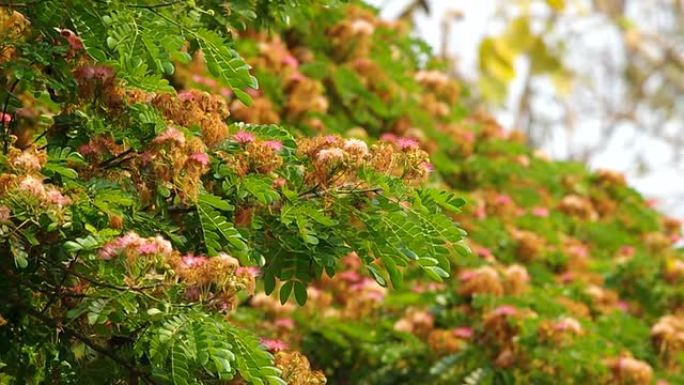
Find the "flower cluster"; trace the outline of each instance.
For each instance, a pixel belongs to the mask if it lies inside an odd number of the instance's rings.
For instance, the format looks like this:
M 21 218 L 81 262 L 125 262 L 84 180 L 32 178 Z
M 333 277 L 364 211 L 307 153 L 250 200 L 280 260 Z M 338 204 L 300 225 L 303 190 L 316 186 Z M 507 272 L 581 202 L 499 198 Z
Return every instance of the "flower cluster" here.
M 30 24 L 30 23 L 25 17 L 25 16 L 17 11 L 7 7 L 0 8 L 0 36 L 8 42 L 17 41 L 22 40 Z M 7 63 L 15 57 L 15 47 L 11 44 L 3 43 L 0 47 L 0 64 Z
M 360 169 L 368 167 L 385 174 L 400 178 L 409 183 L 424 180 L 432 169 L 428 159 L 427 153 L 419 149 L 417 142 L 410 139 L 400 139 L 395 144 L 385 143 L 378 143 L 369 148 L 363 141 L 356 139 L 343 139 L 339 136 L 329 135 L 299 140 L 298 153 L 309 158 L 312 166 L 305 179 L 311 184 L 328 187 L 347 185 L 357 182 L 357 174 Z
M 185 295 L 188 300 L 201 302 L 224 311 L 234 310 L 237 306 L 238 300 L 237 293 L 243 291 L 249 294 L 254 294 L 256 273 L 251 269 L 240 266 L 238 260 L 226 254 L 222 253 L 214 257 L 201 256 L 189 254 L 183 256 L 175 255 L 168 261 L 178 278 L 186 287 Z
M 283 145 L 280 141 L 274 140 L 259 140 L 253 133 L 245 131 L 239 131 L 230 137 L 230 139 L 240 145 L 240 152 L 229 154 L 221 151 L 218 155 L 226 164 L 230 164 L 238 176 L 244 176 L 250 173 L 255 173 L 269 175 L 283 165 L 283 159 L 279 153 L 283 150 Z
M 0 198 L 7 197 L 21 197 L 26 204 L 45 210 L 52 211 L 61 217 L 65 207 L 71 204 L 71 198 L 64 194 L 62 190 L 53 184 L 45 183 L 45 178 L 41 172 L 47 161 L 47 156 L 45 152 L 32 147 L 22 150 L 15 147 L 10 147 L 7 156 L 8 172 L 0 173 Z
M 151 103 L 161 111 L 167 119 L 180 126 L 187 127 L 194 125 L 198 125 L 201 130 L 203 140 L 209 147 L 213 147 L 222 142 L 228 137 L 229 131 L 228 127 L 225 121 L 230 114 L 225 98 L 223 96 L 210 94 L 206 92 L 191 89 L 182 91 L 177 94 L 166 93 L 155 95 L 151 98 Z
M 181 131 L 173 127 L 169 127 L 153 140 L 149 147 L 140 157 L 141 165 L 152 172 L 155 182 L 178 193 L 185 200 L 195 200 L 200 189 L 202 175 L 209 170 L 210 158 L 206 151 L 204 143 L 197 137 L 186 138 Z M 143 180 L 139 185 L 142 190 L 148 189 Z
M 651 328 L 651 336 L 654 344 L 667 364 L 672 370 L 676 370 L 682 366 L 677 363 L 677 358 L 684 350 L 684 316 L 667 315 L 660 318 Z

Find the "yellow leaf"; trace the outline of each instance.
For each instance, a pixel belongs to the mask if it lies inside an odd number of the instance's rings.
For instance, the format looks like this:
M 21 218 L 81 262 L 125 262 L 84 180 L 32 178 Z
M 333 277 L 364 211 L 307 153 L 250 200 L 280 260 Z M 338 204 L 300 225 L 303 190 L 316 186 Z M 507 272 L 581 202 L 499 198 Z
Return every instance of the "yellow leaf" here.
M 565 0 L 546 0 L 547 4 L 554 10 L 557 11 L 562 11 L 565 7 Z

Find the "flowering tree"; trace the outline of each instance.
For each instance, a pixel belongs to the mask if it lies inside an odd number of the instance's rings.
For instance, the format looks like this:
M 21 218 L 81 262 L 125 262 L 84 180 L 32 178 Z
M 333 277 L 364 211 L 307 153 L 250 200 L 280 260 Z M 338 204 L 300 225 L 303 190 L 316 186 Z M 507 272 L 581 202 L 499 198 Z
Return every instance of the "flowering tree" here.
M 439 70 L 442 66 L 403 24 L 381 21 L 366 5 L 298 1 L 94 2 L 72 1 L 67 9 L 50 2 L 2 8 L 3 153 L 0 178 L 1 273 L 0 383 L 255 384 L 558 384 L 659 384 L 680 382 L 683 322 L 684 255 L 672 246 L 681 234 L 678 221 L 658 215 L 618 174 L 607 171 L 590 173 L 580 164 L 553 161 L 525 146 L 522 133 L 506 133 L 485 113 L 466 110 L 460 103 L 463 87 Z
M 464 204 L 450 193 L 419 187 L 431 169 L 427 154 L 413 142 L 369 145 L 364 141 L 332 135 L 302 137 L 278 125 L 232 124 L 227 101 L 234 99 L 249 106 L 257 81 L 235 49 L 229 30 L 246 24 L 279 27 L 279 20 L 307 4 L 270 2 L 223 5 L 214 1 L 149 3 L 74 1 L 65 8 L 53 1 L 2 7 L 2 154 L 0 161 L 0 222 L 2 249 L 2 347 L 3 383 L 221 383 L 234 378 L 253 384 L 284 384 L 272 357 L 251 333 L 235 325 L 227 315 L 256 290 L 278 291 L 282 303 L 292 294 L 300 305 L 307 301 L 307 284 L 325 274 L 333 276 L 341 257 L 353 251 L 375 281 L 401 283 L 401 269 L 410 262 L 437 280 L 448 276 L 450 256 L 464 234 L 446 214 Z M 172 74 L 194 58 L 209 71 L 207 80 L 222 88 L 215 94 L 182 86 Z

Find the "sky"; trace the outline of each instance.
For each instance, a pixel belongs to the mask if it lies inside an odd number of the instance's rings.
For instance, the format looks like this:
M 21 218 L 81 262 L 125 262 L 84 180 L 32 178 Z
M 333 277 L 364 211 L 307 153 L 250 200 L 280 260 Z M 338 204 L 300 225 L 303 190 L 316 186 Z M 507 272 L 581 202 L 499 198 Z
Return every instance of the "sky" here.
M 634 131 L 633 127 L 620 127 L 617 136 L 591 162 L 589 166 L 593 168 L 603 168 L 624 172 L 630 184 L 650 199 L 654 199 L 657 203 L 656 208 L 671 216 L 684 218 L 684 171 L 676 169 L 670 162 L 673 150 L 664 143 Z M 498 0 L 431 0 L 430 4 L 432 8 L 429 16 L 419 11 L 416 21 L 416 34 L 425 40 L 437 50 L 441 42 L 441 20 L 448 11 L 458 10 L 463 13 L 463 19 L 452 24 L 448 44 L 449 53 L 458 58 L 457 66 L 460 74 L 469 81 L 477 77 L 477 55 L 479 42 L 484 37 L 496 31 L 497 25 L 492 22 Z M 495 114 L 504 127 L 511 128 L 514 117 L 512 113 L 516 108 L 515 104 L 522 90 L 522 79 L 514 79 L 506 105 Z M 380 8 L 383 17 L 391 19 L 404 9 L 409 0 L 368 0 L 371 4 Z M 555 136 L 553 141 L 541 148 L 555 158 L 560 159 L 568 155 L 566 149 L 573 145 L 561 132 Z M 651 172 L 641 175 L 635 173 L 632 161 L 636 153 L 643 154 L 651 167 Z M 597 127 L 589 120 L 579 126 L 580 134 L 575 136 L 589 140 L 595 136 Z M 611 37 L 607 33 L 592 37 L 587 43 L 598 45 L 610 45 Z M 516 66 L 526 66 L 524 61 Z

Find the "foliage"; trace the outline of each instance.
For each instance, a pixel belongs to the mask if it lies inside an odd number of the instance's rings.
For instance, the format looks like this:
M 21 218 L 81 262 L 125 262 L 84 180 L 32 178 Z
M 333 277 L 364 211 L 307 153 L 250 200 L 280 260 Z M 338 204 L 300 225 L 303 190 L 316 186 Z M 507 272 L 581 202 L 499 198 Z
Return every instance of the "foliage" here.
M 658 380 L 682 383 L 680 334 L 684 255 L 672 246 L 681 233 L 678 222 L 658 215 L 616 172 L 590 172 L 581 164 L 553 161 L 525 146 L 520 132 L 505 133 L 488 115 L 461 106 L 462 86 L 438 70 L 442 66 L 402 23 L 383 22 L 365 5 L 296 1 L 131 3 L 74 1 L 68 9 L 42 6 L 3 11 L 2 28 L 13 35 L 2 49 L 3 155 L 0 161 L 0 229 L 3 296 L 0 300 L 0 383 L 294 384 L 393 384 L 559 384 L 650 384 Z

